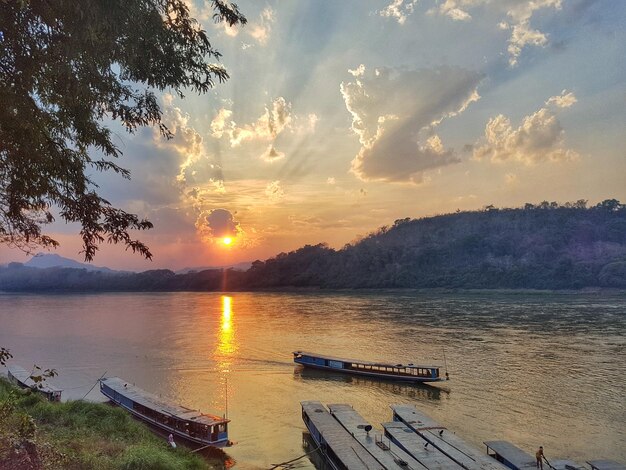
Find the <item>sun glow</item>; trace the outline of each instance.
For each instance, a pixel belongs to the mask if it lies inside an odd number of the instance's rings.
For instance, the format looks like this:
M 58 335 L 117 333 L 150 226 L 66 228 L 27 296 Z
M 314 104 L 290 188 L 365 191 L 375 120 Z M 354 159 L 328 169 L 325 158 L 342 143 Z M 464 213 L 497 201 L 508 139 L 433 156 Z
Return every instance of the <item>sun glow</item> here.
M 224 237 L 222 240 L 223 244 L 228 246 L 232 244 L 233 240 L 231 237 Z

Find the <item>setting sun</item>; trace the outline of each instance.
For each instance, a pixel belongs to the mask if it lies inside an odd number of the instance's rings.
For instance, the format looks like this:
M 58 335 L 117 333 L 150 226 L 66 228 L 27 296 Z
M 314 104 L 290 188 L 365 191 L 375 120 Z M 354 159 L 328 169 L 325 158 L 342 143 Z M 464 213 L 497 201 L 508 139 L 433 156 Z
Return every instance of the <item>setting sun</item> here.
M 231 237 L 224 237 L 222 240 L 223 244 L 228 245 L 230 245 L 232 242 L 233 241 Z

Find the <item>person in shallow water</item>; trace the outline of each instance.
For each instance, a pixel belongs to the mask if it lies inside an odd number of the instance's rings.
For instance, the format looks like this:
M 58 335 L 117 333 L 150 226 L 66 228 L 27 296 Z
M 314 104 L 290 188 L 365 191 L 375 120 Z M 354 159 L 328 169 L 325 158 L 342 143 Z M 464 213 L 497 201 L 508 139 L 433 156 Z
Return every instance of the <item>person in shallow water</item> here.
M 168 441 L 169 445 L 173 448 L 176 448 L 176 443 L 174 442 L 174 438 L 172 434 L 170 433 L 168 437 Z
M 543 460 L 544 456 L 543 452 L 543 448 L 541 445 L 536 453 L 536 467 L 541 469 L 542 470 L 543 470 Z

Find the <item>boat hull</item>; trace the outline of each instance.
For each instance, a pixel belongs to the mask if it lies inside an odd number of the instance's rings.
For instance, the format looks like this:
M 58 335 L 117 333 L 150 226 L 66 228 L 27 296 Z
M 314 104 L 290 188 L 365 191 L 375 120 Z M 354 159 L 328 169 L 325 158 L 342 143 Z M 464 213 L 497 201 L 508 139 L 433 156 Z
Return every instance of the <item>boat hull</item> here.
M 397 375 L 389 373 L 382 373 L 371 371 L 348 369 L 348 368 L 312 363 L 303 358 L 294 357 L 294 362 L 305 367 L 313 369 L 329 371 L 331 372 L 351 375 L 368 377 L 385 380 L 407 383 L 429 383 L 443 381 L 447 379 L 440 377 L 427 377 L 409 376 Z
M 195 437 L 182 432 L 175 428 L 165 425 L 138 412 L 118 399 L 104 387 L 101 386 L 101 393 L 107 397 L 113 404 L 122 408 L 129 413 L 135 418 L 149 425 L 165 435 L 166 436 L 171 433 L 174 436 L 181 439 L 186 443 L 197 446 L 209 446 L 221 448 L 224 447 L 228 447 L 233 444 L 227 438 L 217 441 L 211 441 Z
M 323 458 L 323 461 L 326 467 L 332 470 L 341 470 L 333 461 L 333 460 L 328 457 L 324 451 L 325 444 L 321 439 L 319 432 L 311 422 L 305 422 L 310 438 L 315 445 L 317 450 Z

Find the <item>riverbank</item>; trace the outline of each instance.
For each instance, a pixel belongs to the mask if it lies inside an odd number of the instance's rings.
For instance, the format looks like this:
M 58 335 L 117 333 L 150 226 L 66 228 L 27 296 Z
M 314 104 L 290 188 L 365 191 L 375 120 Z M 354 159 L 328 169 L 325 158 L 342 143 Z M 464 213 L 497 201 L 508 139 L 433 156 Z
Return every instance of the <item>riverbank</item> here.
M 24 470 L 57 469 L 95 469 L 99 470 L 120 469 L 153 469 L 172 470 L 195 469 L 199 470 L 216 468 L 203 458 L 180 446 L 176 449 L 169 448 L 165 440 L 158 438 L 144 425 L 134 420 L 123 410 L 108 405 L 81 401 L 72 401 L 64 403 L 49 403 L 36 394 L 18 389 L 0 377 L 0 468 L 18 468 Z

